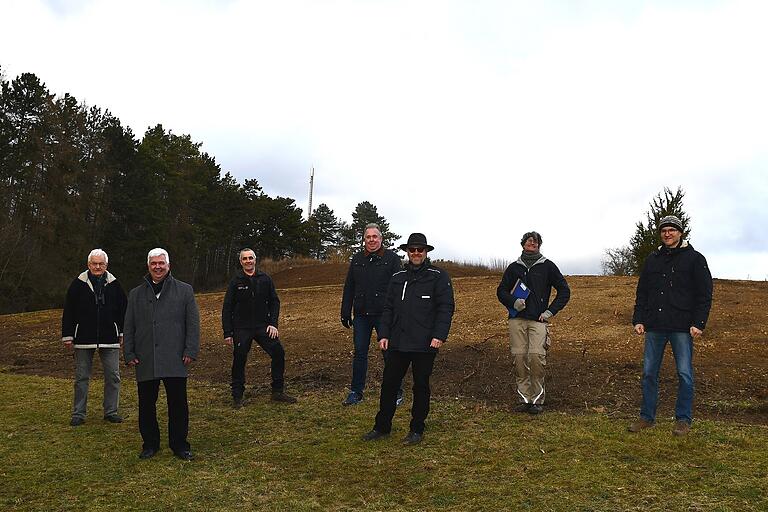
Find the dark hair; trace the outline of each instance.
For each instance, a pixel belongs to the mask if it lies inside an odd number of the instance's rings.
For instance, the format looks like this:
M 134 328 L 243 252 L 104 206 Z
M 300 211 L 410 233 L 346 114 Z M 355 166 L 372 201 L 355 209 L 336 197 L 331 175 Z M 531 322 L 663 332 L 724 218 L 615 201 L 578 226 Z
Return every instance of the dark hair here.
M 536 231 L 532 231 L 525 233 L 522 237 L 520 243 L 523 247 L 528 238 L 534 238 L 537 242 L 539 246 L 541 246 L 543 242 L 541 235 L 537 232 Z

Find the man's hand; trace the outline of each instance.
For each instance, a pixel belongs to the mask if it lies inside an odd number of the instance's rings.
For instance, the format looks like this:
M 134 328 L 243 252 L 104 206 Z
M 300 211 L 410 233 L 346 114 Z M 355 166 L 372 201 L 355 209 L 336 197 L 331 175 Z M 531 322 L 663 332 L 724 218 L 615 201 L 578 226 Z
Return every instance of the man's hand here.
M 188 366 L 193 360 L 194 359 L 188 356 L 183 356 L 182 360 L 183 360 L 183 365 Z
M 139 364 L 139 360 L 135 358 L 132 360 L 125 363 L 130 367 L 137 366 L 135 365 Z
M 341 323 L 344 327 L 348 329 L 350 328 L 352 323 L 352 319 L 348 317 L 341 317 Z
M 266 327 L 266 332 L 267 334 L 270 339 L 274 339 L 278 337 L 278 330 L 275 326 L 270 325 Z
M 431 341 L 430 346 L 433 348 L 439 349 L 442 345 L 444 343 L 442 340 L 435 338 L 434 337 Z
M 703 331 L 694 326 L 691 326 L 690 329 L 690 335 L 693 337 L 691 338 L 696 338 L 702 335 Z
M 515 300 L 513 304 L 513 308 L 518 312 L 520 312 L 524 310 L 526 306 L 526 304 L 525 299 L 519 298 Z
M 388 338 L 383 338 L 379 340 L 379 345 L 381 350 L 387 350 L 388 348 Z
M 63 342 L 65 347 L 65 348 L 70 349 L 74 348 L 73 347 L 73 342 L 72 340 L 68 340 Z
M 645 333 L 645 329 L 643 324 L 639 323 L 634 326 L 634 330 L 637 334 L 642 335 Z
M 228 346 L 232 346 L 233 344 L 233 337 L 226 337 L 225 336 L 224 341 Z
M 548 322 L 549 320 L 553 315 L 549 310 L 545 310 L 539 317 L 539 321 L 544 322 Z

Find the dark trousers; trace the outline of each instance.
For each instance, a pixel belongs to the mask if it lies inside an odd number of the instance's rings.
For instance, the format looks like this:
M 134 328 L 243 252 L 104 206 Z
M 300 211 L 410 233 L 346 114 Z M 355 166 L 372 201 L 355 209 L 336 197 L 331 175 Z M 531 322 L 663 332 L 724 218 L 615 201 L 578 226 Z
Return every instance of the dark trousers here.
M 139 427 L 143 442 L 143 448 L 158 450 L 160 446 L 160 433 L 157 418 L 156 404 L 159 391 L 160 381 L 162 380 L 165 388 L 168 411 L 168 430 L 169 446 L 173 452 L 190 451 L 190 446 L 187 440 L 189 421 L 189 413 L 187 397 L 187 377 L 166 377 L 166 378 L 137 382 L 138 388 L 139 412 Z
M 380 432 L 388 434 L 391 430 L 392 420 L 395 413 L 398 390 L 410 364 L 412 369 L 413 381 L 413 404 L 411 411 L 410 431 L 422 434 L 425 428 L 425 421 L 429 412 L 430 392 L 429 382 L 437 352 L 402 352 L 389 350 L 386 358 L 381 391 L 379 411 L 376 417 L 374 429 Z
M 271 358 L 271 365 L 272 391 L 282 391 L 284 387 L 285 355 L 284 349 L 278 338 L 271 339 L 267 334 L 266 327 L 247 329 L 236 329 L 233 338 L 233 356 L 231 389 L 233 398 L 242 398 L 245 388 L 245 370 L 247 358 L 254 339 Z

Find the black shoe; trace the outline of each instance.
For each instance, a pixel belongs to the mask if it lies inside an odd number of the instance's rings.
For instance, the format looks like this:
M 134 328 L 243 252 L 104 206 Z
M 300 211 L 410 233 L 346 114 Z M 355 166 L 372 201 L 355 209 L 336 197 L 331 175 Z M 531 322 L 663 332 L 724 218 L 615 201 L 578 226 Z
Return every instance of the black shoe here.
M 243 397 L 233 397 L 232 407 L 235 409 L 239 409 L 243 407 L 244 403 L 244 401 Z
M 295 403 L 298 401 L 295 397 L 288 395 L 282 391 L 273 391 L 271 396 L 271 400 L 276 402 L 289 403 Z
M 109 422 L 112 423 L 121 423 L 124 421 L 122 417 L 117 414 L 112 414 L 110 415 L 104 416 L 104 420 Z
M 194 457 L 191 451 L 187 450 L 183 451 L 174 452 L 174 456 L 182 460 L 186 461 L 190 461 L 194 459 Z
M 531 409 L 532 404 L 530 403 L 520 403 L 513 407 L 513 412 L 518 412 L 522 413 L 527 412 Z
M 70 422 L 69 424 L 74 427 L 82 425 L 85 423 L 85 419 L 81 417 L 72 417 Z
M 388 436 L 390 434 L 377 431 L 374 429 L 367 433 L 362 436 L 362 441 L 372 441 L 381 439 Z
M 405 445 L 415 445 L 421 442 L 423 438 L 423 434 L 411 431 L 401 442 Z
M 537 414 L 543 413 L 544 410 L 543 405 L 537 404 L 532 404 L 527 412 L 532 415 L 539 415 Z
M 142 451 L 139 455 L 140 460 L 141 459 L 148 459 L 154 456 L 159 450 L 159 449 L 150 448 L 146 448 L 142 450 Z

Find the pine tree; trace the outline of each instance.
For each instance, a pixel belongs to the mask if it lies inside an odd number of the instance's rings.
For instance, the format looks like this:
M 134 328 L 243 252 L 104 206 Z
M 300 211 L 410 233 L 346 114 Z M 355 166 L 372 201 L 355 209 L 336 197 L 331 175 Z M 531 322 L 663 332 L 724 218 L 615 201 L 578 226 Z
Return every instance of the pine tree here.
M 646 258 L 652 252 L 659 246 L 659 239 L 658 226 L 661 218 L 670 215 L 675 215 L 681 220 L 683 228 L 683 237 L 687 238 L 690 232 L 690 220 L 683 208 L 684 191 L 679 186 L 674 194 L 670 189 L 665 187 L 663 193 L 659 193 L 649 204 L 651 209 L 646 212 L 646 222 L 637 222 L 635 233 L 630 241 L 631 258 L 630 267 L 632 275 L 639 275 Z
M 392 242 L 400 238 L 400 236 L 389 231 L 389 224 L 385 217 L 378 214 L 377 207 L 368 201 L 365 201 L 358 204 L 352 214 L 353 221 L 349 228 L 352 232 L 347 232 L 344 237 L 348 243 L 354 240 L 353 244 L 349 248 L 353 250 L 360 247 L 365 227 L 368 223 L 375 223 L 379 225 L 382 235 L 382 246 L 389 247 Z

